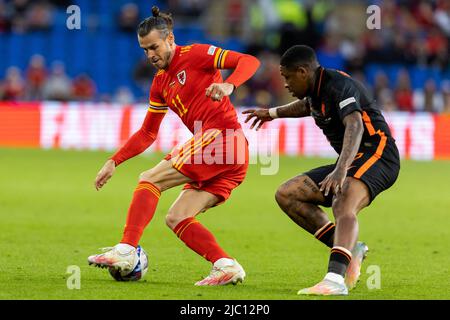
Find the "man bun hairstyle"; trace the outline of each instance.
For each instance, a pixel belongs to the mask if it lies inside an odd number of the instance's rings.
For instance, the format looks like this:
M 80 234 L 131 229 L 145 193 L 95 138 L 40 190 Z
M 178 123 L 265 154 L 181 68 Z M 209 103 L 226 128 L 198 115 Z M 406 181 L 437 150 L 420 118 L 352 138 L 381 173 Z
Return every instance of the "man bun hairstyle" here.
M 152 16 L 147 18 L 140 23 L 138 27 L 137 32 L 140 37 L 143 37 L 149 34 L 153 30 L 155 29 L 161 32 L 162 37 L 166 38 L 170 32 L 173 32 L 173 21 L 172 17 L 170 13 L 168 14 L 160 12 L 160 9 L 156 6 L 152 6 Z
M 287 50 L 282 56 L 280 61 L 280 65 L 288 69 L 295 69 L 299 67 L 314 68 L 318 66 L 317 57 L 314 50 L 310 47 L 305 45 L 295 45 Z

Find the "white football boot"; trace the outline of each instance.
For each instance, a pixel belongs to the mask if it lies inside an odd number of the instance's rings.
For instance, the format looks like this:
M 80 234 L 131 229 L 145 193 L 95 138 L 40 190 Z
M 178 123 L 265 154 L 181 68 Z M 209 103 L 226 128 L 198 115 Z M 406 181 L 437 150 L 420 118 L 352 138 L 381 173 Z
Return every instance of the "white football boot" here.
M 212 269 L 210 273 L 207 277 L 202 280 L 194 284 L 197 286 L 214 286 L 230 284 L 231 283 L 235 285 L 236 284 L 243 281 L 246 275 L 245 271 L 242 267 L 236 260 L 225 258 L 221 258 L 215 262 Z
M 366 244 L 362 242 L 358 241 L 352 251 L 352 258 L 345 275 L 345 283 L 348 289 L 351 290 L 355 288 L 360 276 L 360 272 L 362 263 L 367 256 L 368 248 Z
M 343 277 L 332 273 L 328 273 L 323 280 L 314 286 L 309 288 L 302 289 L 298 291 L 298 295 L 320 295 L 324 296 L 333 295 L 348 295 L 348 290 L 344 282 Z
M 102 249 L 103 253 L 89 256 L 88 261 L 89 265 L 93 265 L 97 267 L 106 268 L 111 268 L 126 272 L 133 270 L 137 263 L 138 260 L 137 249 L 131 246 L 128 246 L 129 248 L 125 250 L 123 248 L 123 244 L 119 244 L 114 247 L 108 247 Z

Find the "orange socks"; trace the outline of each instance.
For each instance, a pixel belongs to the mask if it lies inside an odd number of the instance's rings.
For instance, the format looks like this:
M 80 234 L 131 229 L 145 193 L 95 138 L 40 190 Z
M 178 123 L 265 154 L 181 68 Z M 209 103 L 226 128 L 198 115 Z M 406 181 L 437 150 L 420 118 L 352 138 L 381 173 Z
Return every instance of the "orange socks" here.
M 190 217 L 185 219 L 178 224 L 173 230 L 176 235 L 191 249 L 212 263 L 213 263 L 221 258 L 231 258 L 220 248 L 211 232 L 209 231 L 203 226 L 194 218 Z
M 129 208 L 125 228 L 121 242 L 129 244 L 135 247 L 137 247 L 143 232 L 145 228 L 151 220 L 155 212 L 159 198 L 161 194 L 159 189 L 151 183 L 146 181 L 140 181 L 135 190 L 131 204 Z

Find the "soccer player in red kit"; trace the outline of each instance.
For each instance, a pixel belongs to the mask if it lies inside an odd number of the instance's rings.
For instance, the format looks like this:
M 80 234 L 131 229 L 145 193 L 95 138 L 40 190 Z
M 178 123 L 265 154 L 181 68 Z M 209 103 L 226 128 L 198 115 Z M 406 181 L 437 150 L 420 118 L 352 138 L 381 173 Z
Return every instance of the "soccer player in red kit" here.
M 228 96 L 240 85 L 251 77 L 259 66 L 259 61 L 253 56 L 202 44 L 183 46 L 175 45 L 172 16 L 159 12 L 158 7 L 152 7 L 152 16 L 141 22 L 138 28 L 138 39 L 150 62 L 159 70 L 154 77 L 150 92 L 150 105 L 142 126 L 127 142 L 123 147 L 110 158 L 99 172 L 95 180 L 97 191 L 107 182 L 119 164 L 143 152 L 155 141 L 162 119 L 170 107 L 195 136 L 181 147 L 176 148 L 154 167 L 141 174 L 130 205 L 122 239 L 118 245 L 101 254 L 90 256 L 88 262 L 97 266 L 114 268 L 124 271 L 131 270 L 136 263 L 137 256 L 136 249 L 144 230 L 154 215 L 161 192 L 178 185 L 185 184 L 182 192 L 170 208 L 166 217 L 166 223 L 188 247 L 213 264 L 211 273 L 195 285 L 221 285 L 243 281 L 245 272 L 241 265 L 221 248 L 212 234 L 196 218 L 197 214 L 223 202 L 230 196 L 231 191 L 244 180 L 248 166 L 248 145 Z M 234 69 L 233 73 L 223 82 L 219 69 Z

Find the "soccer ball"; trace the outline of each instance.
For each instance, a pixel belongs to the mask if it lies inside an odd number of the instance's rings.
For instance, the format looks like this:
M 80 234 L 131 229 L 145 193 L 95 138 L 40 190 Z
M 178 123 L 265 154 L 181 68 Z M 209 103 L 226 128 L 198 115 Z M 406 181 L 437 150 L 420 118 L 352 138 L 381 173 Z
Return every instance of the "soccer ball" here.
M 144 277 L 148 270 L 148 257 L 146 253 L 142 247 L 139 244 L 136 250 L 137 250 L 138 259 L 136 264 L 132 271 L 130 272 L 119 271 L 119 270 L 113 268 L 109 268 L 109 272 L 113 278 L 117 281 L 138 281 Z

